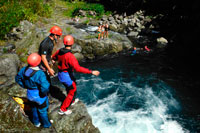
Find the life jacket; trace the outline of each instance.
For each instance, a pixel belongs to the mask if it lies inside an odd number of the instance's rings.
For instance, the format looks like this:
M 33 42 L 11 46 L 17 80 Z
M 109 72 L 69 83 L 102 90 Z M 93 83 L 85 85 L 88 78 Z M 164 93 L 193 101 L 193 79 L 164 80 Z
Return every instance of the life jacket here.
M 36 82 L 35 83 L 33 79 L 30 78 L 34 76 L 32 75 L 35 75 L 37 71 L 40 71 L 38 70 L 34 70 L 29 67 L 26 67 L 25 71 L 24 72 L 24 82 L 23 80 L 25 87 L 26 85 L 27 91 L 27 96 L 28 100 L 38 103 L 40 105 L 44 103 L 46 101 L 47 97 L 47 96 L 42 97 L 39 88 L 40 90 L 40 84 L 39 86 Z
M 65 71 L 66 73 L 66 71 L 70 73 L 72 72 L 72 67 L 71 69 L 70 64 L 66 64 L 64 63 L 65 59 L 65 55 L 68 53 L 72 53 L 70 52 L 72 51 L 64 48 L 62 48 L 59 50 L 58 57 L 58 67 L 59 71 Z

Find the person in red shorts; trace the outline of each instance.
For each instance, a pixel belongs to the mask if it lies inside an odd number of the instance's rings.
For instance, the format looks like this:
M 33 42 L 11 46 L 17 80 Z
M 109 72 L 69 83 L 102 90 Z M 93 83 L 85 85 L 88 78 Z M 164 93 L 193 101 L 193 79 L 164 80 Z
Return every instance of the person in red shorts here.
M 66 35 L 63 40 L 65 47 L 58 50 L 52 55 L 52 59 L 55 61 L 58 61 L 58 70 L 59 70 L 58 74 L 58 78 L 61 83 L 65 86 L 67 91 L 67 95 L 65 99 L 62 104 L 58 113 L 61 115 L 65 114 L 68 115 L 72 113 L 72 111 L 68 109 L 71 104 L 78 101 L 78 99 L 75 99 L 76 95 L 76 89 L 77 91 L 76 85 L 75 78 L 73 74 L 74 70 L 77 72 L 88 74 L 92 74 L 96 76 L 97 76 L 101 73 L 99 71 L 95 70 L 93 71 L 86 68 L 80 66 L 77 60 L 73 54 L 71 52 L 72 45 L 74 44 L 74 38 L 70 35 Z

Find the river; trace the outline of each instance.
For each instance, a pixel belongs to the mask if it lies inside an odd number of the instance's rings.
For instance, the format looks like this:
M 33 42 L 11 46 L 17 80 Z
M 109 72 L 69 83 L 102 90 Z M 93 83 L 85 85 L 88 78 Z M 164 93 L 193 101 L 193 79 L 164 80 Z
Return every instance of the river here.
M 187 82 L 182 75 L 176 72 L 167 62 L 162 56 L 153 55 L 151 56 L 121 56 L 113 59 L 100 61 L 93 63 L 85 63 L 80 65 L 92 69 L 97 69 L 102 73 L 97 77 L 85 74 L 76 74 L 77 82 L 78 98 L 82 100 L 86 104 L 89 114 L 92 116 L 93 124 L 99 128 L 102 133 L 185 133 L 190 132 L 194 133 L 200 131 L 200 113 L 199 109 L 195 109 L 198 107 L 198 100 L 188 94 L 189 87 L 193 87 L 195 85 L 187 85 Z

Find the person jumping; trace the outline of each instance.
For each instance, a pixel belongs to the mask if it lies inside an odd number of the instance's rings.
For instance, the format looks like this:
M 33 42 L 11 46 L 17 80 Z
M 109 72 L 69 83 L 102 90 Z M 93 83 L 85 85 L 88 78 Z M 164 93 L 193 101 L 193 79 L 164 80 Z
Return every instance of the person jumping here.
M 76 84 L 74 74 L 73 75 L 74 70 L 77 72 L 88 74 L 92 74 L 96 76 L 97 76 L 101 73 L 98 71 L 93 71 L 86 68 L 80 66 L 77 60 L 73 54 L 71 52 L 72 45 L 74 44 L 74 38 L 70 35 L 66 35 L 63 40 L 65 47 L 58 50 L 53 54 L 52 59 L 56 61 L 58 61 L 58 70 L 59 70 L 58 74 L 58 78 L 61 83 L 65 86 L 67 91 L 67 95 L 65 99 L 62 104 L 58 113 L 61 115 L 65 114 L 68 115 L 72 113 L 72 111 L 68 109 L 71 104 L 78 101 L 79 100 L 74 98 L 76 98 L 76 89 L 77 91 Z

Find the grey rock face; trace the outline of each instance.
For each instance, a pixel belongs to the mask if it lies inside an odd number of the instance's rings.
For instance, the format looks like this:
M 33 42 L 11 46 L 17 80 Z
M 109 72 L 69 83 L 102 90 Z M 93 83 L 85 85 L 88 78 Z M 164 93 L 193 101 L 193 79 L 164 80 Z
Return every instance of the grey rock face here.
M 92 120 L 88 113 L 86 108 L 84 104 L 80 101 L 79 102 L 75 104 L 76 105 L 70 107 L 69 109 L 72 110 L 72 114 L 68 115 L 60 115 L 58 114 L 59 106 L 57 106 L 57 105 L 61 105 L 56 103 L 56 106 L 54 105 L 50 105 L 50 109 L 51 108 L 52 108 L 51 106 L 55 106 L 54 108 L 56 109 L 52 110 L 51 109 L 50 115 L 49 115 L 52 120 L 54 120 L 54 121 L 53 125 L 57 133 L 58 132 L 64 132 L 81 133 L 100 133 L 99 129 L 95 127 L 92 123 Z
M 3 54 L 2 56 L 1 54 L 0 65 L 0 89 L 4 87 L 12 84 L 16 82 L 15 81 L 14 78 L 17 73 L 19 64 L 19 59 L 17 55 L 15 54 Z
M 0 96 L 1 94 L 0 101 L 0 107 L 1 105 L 0 111 L 1 115 L 0 116 L 0 132 L 39 132 L 39 129 L 35 128 L 28 118 L 24 115 L 23 116 L 23 111 L 21 110 L 19 105 L 14 101 L 12 97 L 6 94 L 0 90 Z

